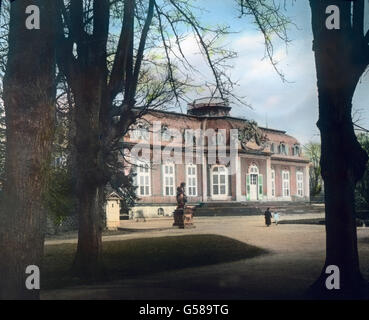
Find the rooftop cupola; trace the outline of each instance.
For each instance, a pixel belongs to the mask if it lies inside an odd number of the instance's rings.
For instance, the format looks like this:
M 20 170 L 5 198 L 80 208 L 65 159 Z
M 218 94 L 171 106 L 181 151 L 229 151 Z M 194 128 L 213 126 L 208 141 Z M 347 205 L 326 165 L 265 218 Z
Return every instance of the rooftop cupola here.
M 229 101 L 218 97 L 214 97 L 210 98 L 203 98 L 197 99 L 192 103 L 188 104 L 188 115 L 203 116 L 215 117 L 224 116 L 229 116 L 232 108 L 229 105 Z

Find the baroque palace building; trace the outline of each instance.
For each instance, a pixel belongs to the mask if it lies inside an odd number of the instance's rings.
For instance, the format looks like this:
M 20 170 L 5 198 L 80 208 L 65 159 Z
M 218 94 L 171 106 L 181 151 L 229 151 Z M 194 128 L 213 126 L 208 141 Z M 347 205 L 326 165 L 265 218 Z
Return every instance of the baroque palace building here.
M 309 161 L 303 157 L 300 144 L 294 137 L 287 135 L 285 131 L 258 127 L 255 122 L 230 116 L 231 108 L 228 103 L 216 98 L 196 100 L 188 106 L 187 114 L 164 111 L 150 111 L 139 120 L 124 139 L 124 144 L 131 148 L 138 143 L 146 143 L 150 151 L 151 157 L 156 147 L 156 141 L 152 135 L 154 123 L 160 123 L 161 151 L 169 144 L 175 148 L 184 150 L 186 142 L 186 130 L 197 130 L 202 133 L 211 128 L 217 133 L 226 134 L 223 138 L 229 146 L 231 130 L 238 129 L 239 133 L 238 154 L 233 163 L 235 170 L 230 170 L 230 166 L 219 163 L 208 163 L 208 149 L 205 141 L 204 154 L 200 160 L 184 161 L 180 164 L 169 161 L 131 166 L 129 170 L 135 170 L 135 181 L 139 200 L 133 209 L 133 213 L 137 216 L 153 217 L 163 215 L 171 215 L 176 207 L 176 189 L 182 182 L 186 182 L 186 192 L 189 205 L 213 202 L 224 202 L 247 203 L 286 201 L 309 201 Z M 171 135 L 172 128 L 180 131 L 185 138 L 176 144 Z M 196 137 L 192 143 L 196 150 Z

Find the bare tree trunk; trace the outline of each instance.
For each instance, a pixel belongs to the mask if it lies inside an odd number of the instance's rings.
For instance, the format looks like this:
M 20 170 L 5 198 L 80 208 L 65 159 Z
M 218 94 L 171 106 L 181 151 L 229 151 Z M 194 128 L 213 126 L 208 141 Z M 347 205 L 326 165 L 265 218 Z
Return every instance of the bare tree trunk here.
M 77 254 L 76 255 L 74 265 L 74 272 L 79 276 L 84 278 L 93 279 L 100 277 L 103 273 L 102 248 L 102 204 L 104 188 L 102 187 L 89 188 L 79 196 L 79 228 Z
M 74 143 L 76 166 L 76 190 L 78 201 L 79 227 L 78 246 L 74 264 L 74 273 L 81 277 L 85 278 L 94 279 L 101 275 L 102 268 L 102 231 L 103 227 L 102 222 L 104 194 L 104 189 L 102 149 L 102 136 L 100 128 L 100 109 L 102 93 L 102 87 L 97 79 L 100 77 L 98 68 L 89 67 L 84 74 L 79 77 L 73 87 L 76 107 L 75 108 L 76 134 Z
M 53 27 L 53 22 L 55 18 L 54 2 L 18 0 L 11 4 L 8 60 L 4 84 L 4 100 L 6 115 L 6 179 L 3 192 L 0 215 L 0 299 L 39 299 L 39 290 L 27 290 L 25 284 L 26 276 L 25 272 L 28 265 L 35 265 L 41 267 L 43 251 L 46 215 L 43 203 L 43 194 L 46 188 L 49 164 L 54 131 L 55 101 L 55 31 Z M 31 4 L 39 5 L 41 17 L 41 30 L 28 30 L 25 26 L 25 13 L 26 7 Z

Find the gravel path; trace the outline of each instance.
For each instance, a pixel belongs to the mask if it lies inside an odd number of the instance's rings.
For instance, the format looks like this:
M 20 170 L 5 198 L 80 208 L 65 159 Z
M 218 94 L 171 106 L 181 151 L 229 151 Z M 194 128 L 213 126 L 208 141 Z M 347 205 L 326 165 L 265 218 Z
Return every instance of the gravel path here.
M 143 276 L 101 285 L 48 291 L 42 292 L 42 299 L 152 299 L 156 300 L 169 299 L 297 299 L 301 298 L 305 290 L 318 276 L 324 263 L 325 251 L 325 233 L 324 226 L 314 225 L 284 225 L 265 227 L 263 216 L 257 217 L 231 217 L 199 218 L 195 220 L 196 228 L 183 230 L 170 228 L 172 220 L 166 219 L 161 219 L 137 223 L 129 221 L 122 222 L 122 228 L 136 230 L 127 234 L 121 235 L 104 237 L 104 241 L 112 241 L 129 239 L 196 234 L 217 234 L 233 238 L 268 250 L 269 254 L 250 259 L 229 263 L 180 270 Z M 369 228 L 358 228 L 359 247 L 362 271 L 365 277 L 369 280 Z M 282 216 L 281 219 L 302 219 L 319 218 L 323 215 L 309 214 Z M 45 244 L 49 245 L 76 240 L 52 240 Z

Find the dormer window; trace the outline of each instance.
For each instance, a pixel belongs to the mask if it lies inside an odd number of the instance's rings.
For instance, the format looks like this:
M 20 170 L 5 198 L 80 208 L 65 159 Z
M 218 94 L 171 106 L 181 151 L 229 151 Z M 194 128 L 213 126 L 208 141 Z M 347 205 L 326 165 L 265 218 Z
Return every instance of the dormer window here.
M 286 144 L 282 143 L 279 145 L 279 154 L 286 155 L 288 155 L 288 148 Z
M 147 124 L 143 123 L 138 123 L 134 129 L 133 130 L 131 135 L 130 135 L 133 140 L 140 141 L 140 140 L 147 141 L 149 140 L 149 128 Z
M 190 129 L 186 129 L 184 132 L 185 145 L 187 146 L 191 146 L 195 147 L 196 145 L 196 132 L 194 130 Z
M 270 151 L 273 153 L 275 153 L 275 144 L 273 143 L 271 143 L 270 147 Z
M 299 145 L 294 145 L 292 149 L 292 155 L 295 156 L 300 156 L 301 152 L 301 149 Z
M 172 135 L 170 130 L 167 126 L 163 126 L 161 131 L 162 139 L 163 141 L 168 142 L 172 140 Z
M 227 145 L 226 144 L 226 130 L 219 130 L 217 133 L 217 139 L 218 145 L 223 146 Z

